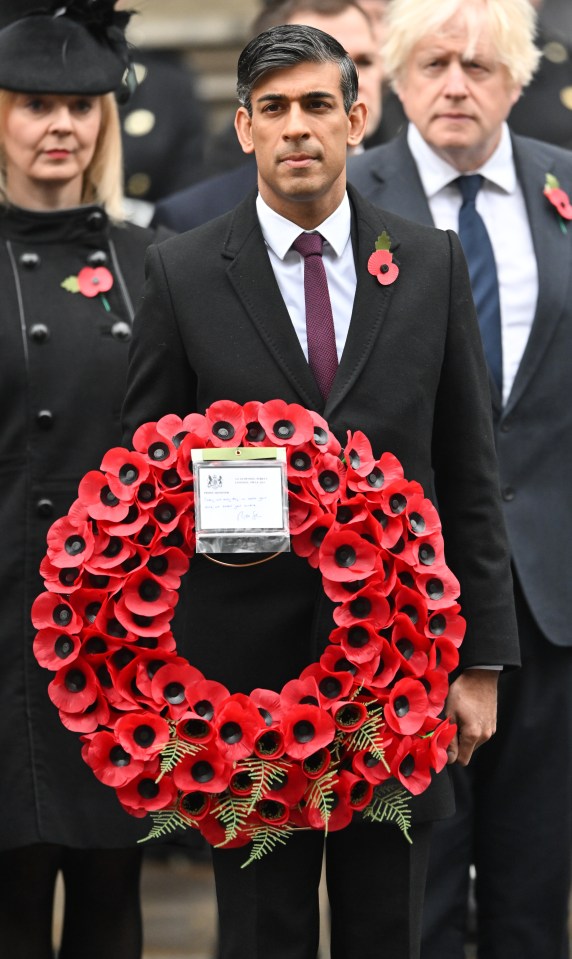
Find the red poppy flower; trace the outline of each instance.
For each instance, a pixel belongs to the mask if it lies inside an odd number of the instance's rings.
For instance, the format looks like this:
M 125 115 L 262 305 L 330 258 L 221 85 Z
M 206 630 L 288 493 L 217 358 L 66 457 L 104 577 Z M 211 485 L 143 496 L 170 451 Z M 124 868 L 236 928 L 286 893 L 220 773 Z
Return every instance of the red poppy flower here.
M 282 709 L 280 695 L 274 691 L 261 688 L 257 688 L 251 691 L 250 697 L 252 701 L 256 706 L 267 728 L 274 726 L 280 721 L 281 713 Z
M 165 776 L 157 783 L 158 769 L 150 771 L 145 771 L 124 786 L 117 789 L 117 796 L 122 806 L 132 815 L 140 818 L 153 811 L 169 808 L 175 804 L 177 796 L 176 785 L 172 780 Z
M 47 555 L 55 567 L 76 567 L 82 565 L 84 561 L 90 557 L 94 548 L 94 536 L 89 523 L 85 521 L 78 525 L 74 523 L 66 516 L 55 521 L 50 528 L 47 535 Z
M 180 719 L 188 710 L 188 705 L 186 695 L 186 688 L 203 677 L 200 671 L 181 658 L 177 658 L 177 662 L 170 662 L 158 669 L 151 681 L 151 695 L 155 703 L 162 707 L 166 707 L 169 717 L 176 720 Z
M 102 266 L 94 268 L 87 266 L 78 271 L 77 279 L 80 292 L 87 297 L 92 298 L 101 293 L 109 292 L 113 285 L 113 276 L 107 268 Z
M 339 702 L 333 710 L 333 716 L 336 726 L 343 731 L 348 732 L 352 732 L 360 728 L 368 718 L 368 714 L 367 709 L 364 703 L 357 700 L 350 700 L 352 701 Z
M 328 748 L 322 747 L 305 758 L 302 764 L 302 770 L 305 776 L 310 780 L 315 780 L 320 778 L 327 771 L 331 764 L 332 759 L 331 754 Z
M 85 507 L 92 518 L 98 520 L 104 519 L 113 521 L 122 520 L 128 515 L 130 505 L 122 501 L 110 489 L 106 476 L 98 471 L 89 471 L 81 480 L 78 489 L 78 494 L 80 501 Z
M 95 701 L 99 686 L 97 679 L 92 669 L 81 657 L 77 657 L 72 663 L 67 664 L 60 669 L 48 687 L 48 692 L 51 700 L 58 708 L 70 713 L 77 713 L 85 710 Z
M 265 728 L 263 732 L 259 733 L 254 743 L 253 750 L 254 754 L 262 759 L 277 758 L 283 755 L 285 748 L 283 734 L 277 729 L 269 729 Z
M 132 612 L 126 604 L 125 597 L 122 597 L 114 603 L 114 609 L 115 615 L 119 623 L 127 630 L 141 637 L 149 636 L 152 637 L 160 635 L 169 630 L 169 626 L 174 614 L 174 607 L 169 607 L 162 612 L 154 615 L 148 615 Z
M 82 750 L 82 756 L 85 761 L 92 769 L 98 779 L 104 783 L 115 788 L 123 786 L 141 774 L 144 768 L 142 757 L 135 757 L 126 750 L 125 746 L 119 743 L 117 739 L 111 732 L 101 731 L 87 737 Z
M 205 419 L 209 429 L 209 440 L 216 447 L 223 447 L 227 446 L 238 447 L 242 445 L 246 430 L 246 426 L 243 408 L 240 404 L 232 401 L 220 401 L 211 405 L 206 412 Z
M 395 648 L 384 638 L 382 638 L 379 653 L 379 657 L 376 670 L 370 682 L 370 684 L 374 690 L 380 690 L 387 689 L 394 679 L 401 665 L 401 658 Z
M 283 715 L 286 715 L 289 709 L 294 705 L 299 705 L 303 703 L 315 706 L 319 706 L 319 695 L 316 680 L 312 675 L 305 679 L 299 678 L 288 681 L 283 687 L 280 696 L 281 707 Z
M 227 688 L 219 682 L 205 679 L 200 673 L 185 687 L 185 696 L 192 715 L 210 722 L 218 715 L 222 706 L 228 701 L 230 694 Z
M 178 594 L 176 590 L 166 589 L 160 581 L 150 573 L 147 566 L 132 574 L 126 582 L 123 589 L 123 596 L 126 606 L 132 613 L 144 616 L 153 616 L 163 613 L 176 605 L 178 600 Z
M 287 752 L 293 759 L 302 760 L 318 750 L 332 742 L 335 735 L 335 725 L 330 715 L 318 707 L 311 705 L 297 705 L 290 708 L 282 720 L 282 729 Z
M 390 778 L 391 774 L 391 770 L 388 763 L 375 754 L 367 750 L 363 750 L 355 753 L 352 758 L 352 768 L 357 776 L 376 786 Z M 381 744 L 378 748 L 385 752 L 385 750 Z
M 300 802 L 303 796 L 307 786 L 308 780 L 301 767 L 297 765 L 290 764 L 287 769 L 281 769 L 272 779 L 270 786 L 264 793 L 265 798 L 275 799 L 284 803 L 289 807 L 293 806 Z
M 98 689 L 95 701 L 88 706 L 85 711 L 79 712 L 67 712 L 61 708 L 59 711 L 59 718 L 63 725 L 72 732 L 88 734 L 109 723 L 110 714 L 110 710 L 108 702 L 101 689 Z
M 388 250 L 377 250 L 370 255 L 368 262 L 368 272 L 376 277 L 379 283 L 383 285 L 389 285 L 395 282 L 399 274 L 399 269 L 393 261 L 393 254 Z
M 430 610 L 446 608 L 455 604 L 460 592 L 460 584 L 450 569 L 441 565 L 436 572 L 418 573 L 416 583 L 418 589 L 425 599 Z
M 215 729 L 211 722 L 201 717 L 195 716 L 190 717 L 186 715 L 177 723 L 177 736 L 186 742 L 197 744 L 207 744 L 215 737 Z
M 448 638 L 441 636 L 434 640 L 429 655 L 428 670 L 441 670 L 447 674 L 453 671 L 457 666 L 459 662 L 459 654 L 457 646 Z
M 178 789 L 185 791 L 194 791 L 214 794 L 222 792 L 228 786 L 233 770 L 232 762 L 224 760 L 218 748 L 214 745 L 206 747 L 194 755 L 185 755 L 179 763 L 173 768 L 173 780 Z
M 330 634 L 330 642 L 339 643 L 347 659 L 351 662 L 360 663 L 368 661 L 379 655 L 383 641 L 375 628 L 366 621 L 351 625 L 339 627 Z
M 125 575 L 123 564 L 134 556 L 137 551 L 133 544 L 119 537 L 98 530 L 98 534 L 95 539 L 94 550 L 90 558 L 86 563 L 86 569 L 95 574 L 110 574 Z
M 253 750 L 254 743 L 259 733 L 265 730 L 264 721 L 255 705 L 251 702 L 249 697 L 240 693 L 229 696 L 226 702 L 218 711 L 214 719 L 217 732 L 217 743 L 222 753 L 227 760 L 235 762 L 250 755 Z
M 133 500 L 141 484 L 147 480 L 150 470 L 149 463 L 142 454 L 119 447 L 111 448 L 105 455 L 100 467 L 105 474 L 110 489 L 117 498 L 129 502 Z
M 392 760 L 391 765 L 393 774 L 412 795 L 420 795 L 431 783 L 431 754 L 428 740 L 405 737 L 399 745 Z
M 37 630 L 49 627 L 55 628 L 62 632 L 70 634 L 78 634 L 82 624 L 80 618 L 71 605 L 59 596 L 51 593 L 44 592 L 37 597 L 32 605 L 31 616 L 33 625 Z
M 427 692 L 428 698 L 428 704 L 427 715 L 432 718 L 440 715 L 445 704 L 449 689 L 449 685 L 447 673 L 443 670 L 435 670 L 428 669 L 423 676 L 421 680 Z
M 391 642 L 400 659 L 400 669 L 404 674 L 418 677 L 422 676 L 427 668 L 430 648 L 430 642 L 424 634 L 418 631 L 409 616 L 399 612 L 395 619 L 391 634 Z
M 406 736 L 417 732 L 421 727 L 426 716 L 428 701 L 427 693 L 422 683 L 418 680 L 406 678 L 397 682 L 389 694 L 389 699 L 384 709 L 384 718 L 389 727 L 396 732 Z
M 456 725 L 448 720 L 439 722 L 429 739 L 430 758 L 431 764 L 435 771 L 439 772 L 444 768 L 448 761 L 448 757 L 447 750 L 453 739 L 456 733 L 457 729 Z
M 127 515 L 121 519 L 101 519 L 98 524 L 98 529 L 104 532 L 110 531 L 113 536 L 133 536 L 141 531 L 149 522 L 149 516 L 137 501 L 129 505 Z
M 150 422 L 142 425 L 135 432 L 133 438 L 133 445 L 136 451 L 140 452 L 156 470 L 169 469 L 177 462 L 177 448 L 164 431 L 160 431 L 159 424 Z
M 300 446 L 287 448 L 287 471 L 288 479 L 295 483 L 299 480 L 307 480 L 315 476 L 316 472 L 316 463 L 321 459 L 312 443 L 309 442 Z
M 77 658 L 81 647 L 79 638 L 52 627 L 48 627 L 41 630 L 36 634 L 33 645 L 34 654 L 41 666 L 55 671 L 72 662 Z
M 561 217 L 567 220 L 572 220 L 572 205 L 566 192 L 559 188 L 554 188 L 552 189 L 546 189 L 543 191 L 548 200 L 556 209 Z
M 346 473 L 344 465 L 338 457 L 326 452 L 321 458 L 314 475 L 309 480 L 310 485 L 322 505 L 326 507 L 338 501 L 340 497 L 345 495 Z
M 284 803 L 272 798 L 266 798 L 256 803 L 255 809 L 256 813 L 262 822 L 270 825 L 279 826 L 284 824 L 288 821 L 290 813 L 289 807 Z
M 385 628 L 391 621 L 391 606 L 385 597 L 379 594 L 378 586 L 368 581 L 367 585 L 335 608 L 333 615 L 334 620 L 338 626 L 351 626 L 365 619 L 377 629 Z
M 315 411 L 310 410 L 309 412 L 313 423 L 314 433 L 311 441 L 318 451 L 322 452 L 326 452 L 338 457 L 341 451 L 341 445 L 336 437 L 331 431 L 326 420 Z
M 460 614 L 460 605 L 456 603 L 447 608 L 434 610 L 425 625 L 426 635 L 433 639 L 444 637 L 448 639 L 457 647 L 459 647 L 464 637 L 466 629 L 466 621 Z
M 326 821 L 321 807 L 314 803 L 307 797 L 311 795 L 310 789 L 307 794 L 306 814 L 309 825 L 315 829 L 326 829 L 331 832 L 345 828 L 352 820 L 354 811 L 350 803 L 350 791 L 352 783 L 346 772 L 342 770 L 338 779 L 333 782 L 331 789 L 332 799 Z
M 211 807 L 211 798 L 203 792 L 194 792 L 182 793 L 179 799 L 178 806 L 178 811 L 186 818 L 194 821 L 199 822 L 207 816 Z
M 327 533 L 320 548 L 319 559 L 319 568 L 325 578 L 331 580 L 349 582 L 368 577 L 374 571 L 379 551 L 360 536 L 349 529 L 345 529 L 337 531 L 332 530 Z
M 159 716 L 146 712 L 130 713 L 120 718 L 115 725 L 115 734 L 120 744 L 127 753 L 136 759 L 146 761 L 154 756 L 169 742 L 170 732 L 168 722 Z
M 326 535 L 335 523 L 335 516 L 331 513 L 325 513 L 319 508 L 314 524 L 308 524 L 292 538 L 292 549 L 298 555 L 306 558 L 310 566 L 317 568 L 319 561 L 320 549 Z
M 79 566 L 59 567 L 54 565 L 46 555 L 41 562 L 40 567 L 40 574 L 44 580 L 44 584 L 49 592 L 69 594 L 84 586 L 83 569 Z
M 300 676 L 300 680 L 305 681 L 309 679 L 315 681 L 319 705 L 324 708 L 333 709 L 340 700 L 347 698 L 350 694 L 354 684 L 352 675 L 346 671 L 335 673 L 326 669 L 325 669 L 320 662 L 311 664 L 303 670 Z
M 288 404 L 282 400 L 276 399 L 261 405 L 258 412 L 259 421 L 272 445 L 282 446 L 287 445 L 299 446 L 312 440 L 314 433 L 314 428 L 312 418 L 306 409 L 296 404 Z
M 307 530 L 315 525 L 324 514 L 320 504 L 303 499 L 291 490 L 289 490 L 289 514 L 290 534 L 292 538 L 292 547 L 295 548 L 294 544 L 297 537 Z

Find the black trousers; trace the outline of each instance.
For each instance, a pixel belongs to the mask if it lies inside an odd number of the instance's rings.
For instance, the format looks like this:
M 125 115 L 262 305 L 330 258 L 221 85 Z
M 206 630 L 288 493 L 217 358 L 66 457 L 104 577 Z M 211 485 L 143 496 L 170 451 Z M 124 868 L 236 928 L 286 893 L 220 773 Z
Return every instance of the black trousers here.
M 325 842 L 322 833 L 310 831 L 295 834 L 260 861 L 240 869 L 247 857 L 246 849 L 212 850 L 219 912 L 220 959 L 316 959 L 319 939 L 319 910 L 318 893 L 324 850 L 331 923 L 331 959 L 419 959 L 422 904 L 432 824 L 417 825 L 412 830 L 413 844 L 409 844 L 395 825 L 356 822 L 343 830 L 329 834 Z
M 571 877 L 572 845 L 572 648 L 560 648 L 548 643 L 535 624 L 516 581 L 515 597 L 524 666 L 500 676 L 498 729 L 493 739 L 479 750 L 468 768 L 452 767 L 457 810 L 454 817 L 435 825 L 427 884 L 421 959 L 464 959 L 470 864 L 475 864 L 478 933 L 477 952 L 479 959 L 568 959 L 567 916 Z

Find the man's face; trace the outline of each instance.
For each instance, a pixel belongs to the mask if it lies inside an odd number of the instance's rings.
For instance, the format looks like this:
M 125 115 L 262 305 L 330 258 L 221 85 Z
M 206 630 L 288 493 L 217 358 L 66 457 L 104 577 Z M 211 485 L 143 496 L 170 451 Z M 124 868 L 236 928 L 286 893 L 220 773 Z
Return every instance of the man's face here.
M 296 66 L 272 71 L 264 75 L 254 87 L 252 93 L 252 117 L 243 106 L 237 112 L 235 124 L 239 140 L 244 152 L 255 153 L 258 169 L 258 182 L 261 195 L 271 208 L 306 229 L 312 229 L 335 210 L 343 198 L 346 182 L 346 149 L 360 142 L 365 125 L 366 111 L 362 103 L 356 102 L 347 115 L 344 109 L 339 68 L 336 63 L 303 63 Z
M 427 35 L 414 47 L 397 83 L 397 90 L 407 116 L 434 150 L 462 173 L 474 170 L 487 160 L 494 151 L 500 139 L 502 125 L 520 94 L 521 88 L 513 82 L 506 67 L 497 59 L 484 18 L 476 48 L 470 57 L 466 56 L 468 40 L 467 29 L 458 13 L 437 34 Z
M 369 136 L 376 130 L 381 118 L 381 88 L 382 78 L 381 59 L 374 33 L 365 16 L 359 9 L 348 8 L 338 15 L 319 14 L 313 11 L 305 11 L 294 14 L 288 21 L 289 24 L 307 25 L 321 30 L 330 35 L 340 43 L 354 61 L 358 70 L 359 82 L 358 88 L 360 100 L 364 102 L 368 110 L 368 116 L 365 137 Z

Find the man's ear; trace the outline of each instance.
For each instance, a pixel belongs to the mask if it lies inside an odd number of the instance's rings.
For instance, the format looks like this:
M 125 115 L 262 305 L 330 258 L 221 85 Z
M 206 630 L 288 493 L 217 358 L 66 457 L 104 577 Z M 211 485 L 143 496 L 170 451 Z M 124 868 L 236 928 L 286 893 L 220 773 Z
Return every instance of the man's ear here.
M 367 119 L 367 107 L 362 101 L 355 101 L 348 114 L 349 126 L 349 130 L 347 143 L 349 147 L 354 147 L 360 144 L 365 134 Z
M 246 108 L 242 106 L 237 111 L 235 118 L 234 124 L 238 139 L 243 151 L 248 154 L 252 154 L 254 150 L 252 135 L 252 120 Z

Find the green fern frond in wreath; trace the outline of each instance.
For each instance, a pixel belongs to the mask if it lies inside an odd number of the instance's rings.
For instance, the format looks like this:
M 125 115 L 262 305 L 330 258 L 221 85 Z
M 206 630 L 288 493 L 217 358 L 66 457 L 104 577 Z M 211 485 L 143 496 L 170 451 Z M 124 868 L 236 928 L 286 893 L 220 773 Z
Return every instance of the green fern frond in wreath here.
M 336 771 L 330 771 L 314 781 L 307 797 L 307 804 L 318 809 L 324 823 L 324 832 L 327 836 L 328 828 L 328 823 L 334 800 L 334 795 L 333 786 L 338 780 L 338 775 Z
M 376 789 L 372 800 L 363 813 L 365 819 L 377 822 L 385 822 L 394 823 L 398 826 L 408 842 L 413 843 L 410 835 L 411 821 L 411 812 L 409 802 L 409 794 L 401 786 L 392 783 Z
M 292 767 L 290 762 L 283 760 L 270 761 L 257 758 L 243 760 L 240 765 L 241 770 L 247 773 L 251 780 L 253 789 L 249 797 L 250 804 L 249 813 L 253 810 L 258 802 L 262 800 L 271 787 Z
M 188 742 L 177 738 L 172 738 L 163 748 L 161 752 L 160 775 L 156 781 L 160 782 L 163 776 L 171 771 L 181 760 L 185 755 L 195 755 L 205 748 L 202 744 Z
M 256 827 L 250 833 L 252 840 L 252 846 L 248 860 L 241 865 L 242 870 L 250 864 L 261 859 L 278 845 L 284 845 L 287 840 L 293 832 L 292 828 L 283 825 L 279 828 L 268 826 L 262 827 Z
M 382 744 L 382 737 L 384 728 L 383 711 L 383 707 L 370 710 L 367 721 L 353 733 L 347 735 L 347 741 L 351 743 L 352 749 L 356 750 L 369 752 L 374 758 L 383 763 L 389 772 L 389 767 L 386 761 Z
M 175 832 L 178 828 L 185 829 L 191 827 L 197 828 L 197 823 L 192 819 L 184 817 L 177 809 L 169 809 L 151 813 L 152 827 L 148 835 L 142 839 L 138 840 L 139 843 L 147 842 L 147 840 L 160 838 Z
M 215 815 L 225 829 L 225 836 L 223 841 L 217 844 L 217 848 L 222 847 L 236 838 L 238 834 L 245 829 L 247 820 L 252 810 L 250 802 L 250 797 L 239 797 L 226 794 L 214 809 Z

